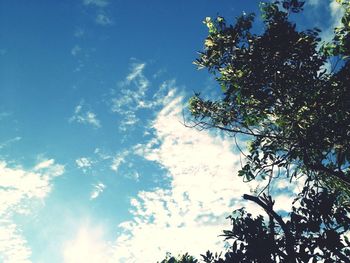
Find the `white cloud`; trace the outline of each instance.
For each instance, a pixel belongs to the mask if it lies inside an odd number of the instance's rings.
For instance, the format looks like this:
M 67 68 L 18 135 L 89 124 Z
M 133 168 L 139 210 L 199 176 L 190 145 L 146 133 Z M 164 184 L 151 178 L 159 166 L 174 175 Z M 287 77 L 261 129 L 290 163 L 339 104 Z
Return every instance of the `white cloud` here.
M 68 120 L 71 122 L 75 122 L 83 124 L 87 124 L 91 125 L 96 128 L 100 128 L 101 126 L 100 122 L 97 117 L 97 115 L 93 112 L 89 110 L 84 110 L 84 108 L 85 106 L 83 101 L 81 101 L 75 108 L 73 116 Z
M 94 186 L 93 192 L 92 190 L 90 197 L 90 200 L 95 199 L 103 192 L 106 187 L 103 183 L 100 182 L 96 184 Z
M 118 170 L 121 164 L 125 163 L 125 159 L 126 157 L 129 153 L 129 151 L 125 150 L 127 151 L 124 151 L 118 154 L 113 158 L 112 163 L 110 167 L 113 171 L 118 172 Z
M 126 79 L 128 84 L 132 81 L 136 79 L 137 77 L 142 78 L 144 78 L 143 71 L 146 65 L 145 63 L 137 63 L 133 64 L 131 71 L 127 76 Z
M 51 190 L 52 186 L 52 180 L 57 176 L 63 174 L 64 170 L 64 166 L 55 163 L 53 159 L 45 160 L 37 164 L 34 168 L 27 170 L 20 167 L 9 167 L 6 161 L 0 161 L 0 236 L 0 258 L 4 262 L 19 263 L 30 262 L 29 258 L 31 254 L 31 251 L 22 235 L 19 227 L 13 221 L 12 217 L 16 214 L 26 214 L 31 212 L 31 208 L 34 203 L 43 200 Z
M 40 170 L 45 169 L 53 165 L 54 163 L 54 159 L 48 159 L 50 160 L 46 160 L 42 161 L 35 166 L 34 170 L 36 171 Z
M 30 259 L 29 259 L 31 255 L 31 251 L 27 244 L 26 240 L 23 237 L 20 232 L 19 227 L 15 224 L 8 220 L 0 220 L 0 260 L 2 259 L 4 263 L 31 263 Z
M 137 181 L 139 181 L 140 176 L 139 172 L 135 169 L 134 164 L 132 159 L 128 160 L 127 161 L 127 157 L 132 153 L 128 150 L 124 150 L 116 155 L 116 156 L 112 158 L 112 162 L 110 166 L 111 170 L 113 170 L 116 174 L 121 175 L 126 178 L 131 179 Z M 121 170 L 120 167 L 124 164 L 126 169 Z
M 83 157 L 76 159 L 75 162 L 78 168 L 82 170 L 85 174 L 92 166 L 93 164 L 93 160 L 92 162 L 91 158 L 86 157 Z
M 113 24 L 113 23 L 112 19 L 105 14 L 104 13 L 101 13 L 97 14 L 97 15 L 95 20 L 97 24 L 104 26 Z
M 99 148 L 97 148 L 94 150 L 94 154 L 95 154 L 102 160 L 107 160 L 112 158 L 113 157 L 109 154 L 105 152 Z
M 122 131 L 126 131 L 132 128 L 136 124 L 138 124 L 143 117 L 138 115 L 140 110 L 150 109 L 155 110 L 161 106 L 166 104 L 173 95 L 175 90 L 174 87 L 176 83 L 175 80 L 164 81 L 159 87 L 157 91 L 152 93 L 150 89 L 152 88 L 149 79 L 145 76 L 144 71 L 146 67 L 146 63 L 133 63 L 131 66 L 130 72 L 126 77 L 124 81 L 120 82 L 120 89 L 118 94 L 111 99 L 111 111 L 118 113 L 122 117 L 119 128 Z
M 171 101 L 160 112 L 153 124 L 156 135 L 156 139 L 145 145 L 137 145 L 134 150 L 140 155 L 151 161 L 155 161 L 168 170 L 171 181 L 171 188 L 140 192 L 137 197 L 131 200 L 133 220 L 122 223 L 120 227 L 126 232 L 117 238 L 115 257 L 120 262 L 155 262 L 162 259 L 167 251 L 175 254 L 189 252 L 197 256 L 209 249 L 220 252 L 223 248 L 223 239 L 218 237 L 223 229 L 229 229 L 229 223 L 225 218 L 233 208 L 242 206 L 241 195 L 250 192 L 251 187 L 236 176 L 239 157 L 231 151 L 233 146 L 230 142 L 218 137 L 214 137 L 207 132 L 202 132 L 184 127 L 180 122 L 181 118 L 182 98 L 173 96 Z M 256 210 L 254 205 L 249 206 Z
M 137 110 L 141 108 L 145 108 L 146 93 L 150 84 L 148 80 L 143 73 L 146 63 L 134 63 L 132 65 L 130 73 L 126 76 L 125 81 L 121 82 L 120 85 L 121 90 L 117 97 L 112 98 L 112 105 L 111 110 L 121 115 L 122 117 L 119 128 L 120 130 L 125 131 L 140 121 L 136 114 Z
M 84 157 L 80 158 L 79 157 L 76 161 L 76 165 L 80 168 L 88 168 L 92 166 L 92 160 L 91 162 L 90 158 Z
M 94 5 L 98 7 L 105 7 L 109 4 L 108 0 L 85 0 L 83 1 L 84 5 Z

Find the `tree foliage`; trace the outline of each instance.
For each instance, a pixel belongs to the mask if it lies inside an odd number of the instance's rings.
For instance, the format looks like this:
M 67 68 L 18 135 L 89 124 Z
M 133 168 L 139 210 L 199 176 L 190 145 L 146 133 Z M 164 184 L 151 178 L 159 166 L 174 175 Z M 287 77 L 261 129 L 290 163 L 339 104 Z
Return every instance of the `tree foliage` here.
M 265 30 L 260 36 L 251 31 L 255 15 L 251 14 L 239 17 L 234 25 L 228 25 L 223 17 L 219 17 L 214 20 L 209 18 L 204 21 L 209 29 L 209 35 L 205 41 L 205 49 L 195 63 L 201 68 L 206 68 L 214 74 L 223 91 L 223 98 L 215 101 L 201 99 L 199 94 L 190 99 L 190 111 L 197 121 L 196 125 L 206 128 L 215 127 L 229 132 L 246 134 L 254 137 L 249 149 L 248 162 L 239 174 L 249 181 L 259 176 L 269 176 L 273 167 L 289 168 L 294 165 L 295 176 L 300 171 L 311 176 L 315 174 L 326 178 L 330 177 L 350 186 L 350 84 L 350 34 L 350 15 L 349 6 L 344 3 L 346 12 L 342 20 L 342 27 L 338 28 L 332 42 L 322 44 L 318 29 L 298 31 L 295 24 L 289 20 L 289 13 L 299 11 L 303 4 L 296 1 L 283 1 L 284 10 L 278 3 L 269 4 L 261 3 L 262 14 Z
M 245 195 L 245 199 L 255 202 L 259 205 L 264 208 L 269 218 L 267 221 L 263 216 L 254 217 L 243 209 L 236 210 L 230 217 L 233 226 L 232 230 L 224 231 L 224 237 L 228 240 L 232 240 L 233 244 L 230 250 L 225 254 L 224 258 L 214 257 L 210 252 L 203 256 L 204 262 L 208 263 L 241 262 L 259 262 L 263 263 L 286 262 L 350 262 L 350 243 L 348 239 L 344 234 L 348 232 L 350 228 L 349 207 L 343 207 L 338 205 L 338 194 L 324 189 L 312 188 L 306 186 L 303 191 L 296 200 L 288 219 L 284 219 L 273 210 L 273 202 L 270 196 L 265 196 L 257 197 Z
M 337 0 L 343 11 L 340 26 L 334 29 L 334 38 L 326 42 L 320 38 L 320 30 L 316 28 L 301 31 L 291 19 L 291 14 L 303 11 L 304 1 L 288 0 L 265 3 L 261 3 L 261 14 L 264 30 L 260 35 L 254 31 L 255 14 L 245 14 L 237 18 L 233 25 L 228 24 L 223 17 L 206 18 L 204 22 L 210 31 L 204 42 L 204 49 L 194 63 L 200 68 L 205 68 L 214 75 L 222 91 L 222 97 L 216 100 L 203 99 L 201 94 L 197 94 L 189 100 L 189 109 L 193 117 L 192 127 L 203 129 L 216 128 L 232 135 L 241 134 L 251 139 L 247 147 L 246 161 L 238 174 L 245 180 L 267 180 L 266 188 L 256 196 L 245 194 L 243 198 L 260 206 L 265 211 L 265 215 L 254 217 L 243 208 L 235 211 L 229 218 L 233 229 L 225 231 L 223 235 L 233 246 L 224 256 L 214 255 L 209 251 L 202 257 L 205 263 L 244 262 L 268 263 L 273 262 L 350 262 L 350 242 L 348 238 L 350 227 L 350 208 L 349 204 L 350 182 L 350 0 Z M 273 208 L 274 202 L 268 191 L 271 182 L 274 178 L 283 176 L 293 184 L 302 175 L 305 179 L 305 186 L 294 201 L 289 214 L 279 215 Z

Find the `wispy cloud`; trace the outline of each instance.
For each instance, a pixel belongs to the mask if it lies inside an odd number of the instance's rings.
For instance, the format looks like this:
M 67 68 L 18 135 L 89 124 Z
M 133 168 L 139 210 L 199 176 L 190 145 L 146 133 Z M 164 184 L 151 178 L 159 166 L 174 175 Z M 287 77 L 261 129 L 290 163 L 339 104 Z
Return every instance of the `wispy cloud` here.
M 75 107 L 73 116 L 69 119 L 69 122 L 75 122 L 83 124 L 87 124 L 92 126 L 96 128 L 100 128 L 101 126 L 99 119 L 98 119 L 96 114 L 90 110 L 85 110 L 86 104 L 85 106 L 84 101 L 82 101 Z
M 123 88 L 122 92 L 124 96 L 119 100 L 115 100 L 116 107 L 121 106 L 127 105 L 133 102 L 137 106 L 140 101 L 145 97 L 147 89 L 149 88 L 150 83 L 148 79 L 144 74 L 145 66 L 146 68 L 146 63 L 133 63 L 130 69 L 130 73 L 126 76 L 125 81 L 120 83 L 120 87 Z M 130 88 L 131 83 L 134 85 Z M 126 98 L 129 97 L 129 99 Z
M 83 0 L 84 5 L 98 7 L 97 13 L 95 19 L 95 23 L 98 25 L 105 26 L 112 25 L 113 23 L 113 21 L 111 17 L 107 14 L 106 7 L 110 4 L 108 0 Z
M 82 49 L 79 45 L 75 45 L 71 50 L 72 57 L 73 56 L 77 56 L 82 50 Z
M 36 201 L 41 201 L 48 195 L 51 190 L 53 178 L 63 174 L 64 170 L 64 166 L 55 163 L 53 159 L 43 160 L 32 169 L 26 170 L 20 167 L 10 167 L 6 161 L 0 161 L 0 256 L 4 261 L 13 263 L 18 262 L 30 262 L 29 258 L 31 254 L 31 250 L 21 232 L 21 228 L 13 222 L 12 217 L 17 214 L 26 214 L 31 213 L 31 207 Z
M 113 20 L 110 17 L 103 13 L 98 13 L 95 20 L 98 25 L 107 26 L 107 25 L 111 25 L 113 24 Z
M 53 165 L 55 161 L 53 160 L 55 159 L 47 159 L 49 160 L 44 160 L 39 163 L 34 167 L 34 171 L 38 171 L 49 168 L 49 167 Z
M 83 157 L 78 159 L 77 158 L 76 163 L 79 168 L 87 168 L 92 166 L 92 161 L 89 159 L 91 158 Z
M 111 166 L 110 167 L 113 171 L 118 172 L 118 170 L 121 165 L 122 164 L 126 162 L 125 158 L 126 158 L 129 153 L 129 151 L 125 150 L 127 151 L 124 151 L 116 155 L 112 160 Z
M 91 158 L 86 157 L 82 157 L 77 159 L 76 158 L 75 162 L 78 168 L 84 172 L 85 173 L 89 170 L 90 170 L 93 164 L 93 160 L 92 162 Z
M 90 200 L 96 199 L 104 190 L 107 187 L 102 183 L 100 182 L 96 184 L 92 187 L 94 188 L 90 195 Z
M 0 143 L 0 149 L 7 147 L 13 143 L 20 141 L 22 138 L 20 136 L 16 136 L 16 137 L 10 139 L 2 143 Z
M 112 99 L 112 105 L 111 109 L 112 111 L 120 114 L 123 118 L 120 122 L 119 130 L 125 131 L 130 128 L 134 125 L 139 122 L 139 118 L 136 116 L 136 112 L 140 107 L 142 105 L 146 95 L 146 92 L 150 84 L 147 78 L 144 76 L 143 71 L 145 67 L 146 63 L 133 63 L 130 72 L 126 77 L 124 81 L 119 84 L 121 89 L 117 97 Z
M 129 179 L 131 179 L 139 182 L 140 174 L 136 169 L 135 164 L 134 166 L 135 161 L 133 157 L 135 157 L 133 153 L 132 152 L 128 150 L 124 150 L 113 157 L 111 162 L 110 169 L 114 171 L 115 173 Z
M 168 102 L 169 97 L 173 95 L 175 83 L 175 80 L 164 81 L 159 87 L 152 86 L 148 77 L 146 77 L 144 72 L 146 67 L 146 63 L 136 63 L 136 62 L 131 65 L 130 71 L 123 81 L 119 83 L 119 89 L 115 92 L 114 96 L 111 100 L 111 111 L 117 113 L 122 117 L 119 128 L 122 131 L 126 131 L 132 129 L 134 125 L 139 123 L 141 118 L 138 114 L 140 110 L 155 110 Z
M 81 28 L 76 28 L 76 30 L 74 32 L 74 36 L 78 38 L 80 38 L 84 36 L 85 35 L 85 31 Z
M 107 0 L 83 0 L 84 5 L 93 5 L 99 7 L 106 7 L 109 3 L 109 1 Z
M 94 151 L 94 155 L 95 154 L 102 160 L 107 160 L 112 158 L 112 157 L 109 153 L 105 152 L 101 149 L 100 148 L 96 148 Z
M 80 45 L 76 44 L 71 48 L 70 52 L 71 54 L 75 59 L 76 63 L 75 69 L 74 67 L 74 72 L 80 72 L 85 66 L 89 61 L 90 57 L 91 59 L 91 54 L 96 50 L 93 48 L 82 48 Z M 77 34 L 79 33 L 80 35 L 79 31 Z
M 141 80 L 145 80 L 145 82 L 148 82 L 144 76 L 143 71 L 146 65 L 145 63 L 134 63 L 132 66 L 131 71 L 128 75 L 127 74 L 126 81 L 128 84 L 132 81 L 137 79 L 135 78 L 139 78 Z

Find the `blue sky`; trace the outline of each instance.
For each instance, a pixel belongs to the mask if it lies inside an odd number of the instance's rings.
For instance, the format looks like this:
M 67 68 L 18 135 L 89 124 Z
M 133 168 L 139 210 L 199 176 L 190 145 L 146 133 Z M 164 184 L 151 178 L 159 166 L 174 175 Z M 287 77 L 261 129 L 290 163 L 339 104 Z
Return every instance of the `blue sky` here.
M 256 11 L 258 1 L 233 0 L 213 1 L 123 1 L 99 0 L 23 1 L 0 1 L 0 262 L 22 263 L 61 262 L 67 263 L 94 262 L 155 262 L 162 259 L 166 252 L 179 253 L 189 252 L 197 256 L 210 248 L 219 252 L 223 246 L 222 239 L 218 236 L 229 223 L 225 218 L 234 208 L 242 206 L 240 196 L 257 186 L 243 183 L 234 175 L 240 166 L 240 159 L 232 140 L 216 134 L 184 127 L 181 122 L 187 99 L 197 90 L 215 97 L 219 89 L 205 71 L 197 71 L 192 62 L 202 47 L 207 31 L 202 22 L 205 17 L 219 14 L 229 19 L 246 12 Z M 329 38 L 332 26 L 337 25 L 340 14 L 335 2 L 311 0 L 303 18 L 299 18 L 303 26 L 318 26 L 324 30 L 323 37 Z M 296 185 L 287 191 L 287 185 L 282 182 L 275 182 L 279 193 L 276 203 L 280 210 L 286 209 L 292 192 L 298 190 Z M 252 211 L 257 209 L 249 204 Z

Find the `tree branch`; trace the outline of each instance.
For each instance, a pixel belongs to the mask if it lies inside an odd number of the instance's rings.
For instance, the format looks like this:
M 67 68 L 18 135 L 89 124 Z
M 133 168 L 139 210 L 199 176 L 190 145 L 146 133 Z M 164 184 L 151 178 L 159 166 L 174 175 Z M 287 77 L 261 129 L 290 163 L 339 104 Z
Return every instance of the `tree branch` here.
M 332 169 L 328 168 L 321 164 L 313 164 L 309 162 L 305 162 L 307 166 L 314 170 L 322 172 L 324 172 L 340 180 L 348 186 L 350 187 L 350 177 L 346 176 L 346 175 L 344 172 L 340 171 L 336 171 Z

